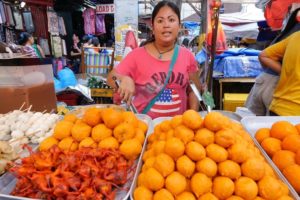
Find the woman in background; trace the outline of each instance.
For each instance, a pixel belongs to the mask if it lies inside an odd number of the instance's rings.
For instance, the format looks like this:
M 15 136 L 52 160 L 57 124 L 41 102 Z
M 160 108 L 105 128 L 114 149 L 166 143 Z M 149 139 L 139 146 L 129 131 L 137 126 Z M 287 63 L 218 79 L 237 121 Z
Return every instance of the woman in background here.
M 44 54 L 41 48 L 34 44 L 34 39 L 31 34 L 30 34 L 26 32 L 22 32 L 19 37 L 18 43 L 21 45 L 22 45 L 21 51 L 23 55 L 26 55 L 26 57 L 37 58 L 44 58 Z
M 89 48 L 87 48 L 89 53 L 93 54 L 101 52 L 100 51 L 100 43 L 98 37 L 93 37 L 91 40 L 91 44 Z

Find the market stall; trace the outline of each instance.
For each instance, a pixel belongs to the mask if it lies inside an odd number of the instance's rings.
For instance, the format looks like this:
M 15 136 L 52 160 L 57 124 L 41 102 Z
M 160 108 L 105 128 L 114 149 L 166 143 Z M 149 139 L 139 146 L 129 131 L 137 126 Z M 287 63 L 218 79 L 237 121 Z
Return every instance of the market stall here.
M 83 199 L 132 200 L 199 199 L 260 199 L 281 200 L 300 199 L 300 117 L 258 117 L 229 111 L 213 110 L 208 101 L 211 97 L 208 90 L 201 96 L 195 85 L 190 83 L 192 89 L 196 89 L 199 102 L 204 100 L 205 111 L 185 110 L 181 115 L 162 117 L 152 119 L 147 114 L 137 114 L 133 104 L 120 106 L 112 104 L 95 104 L 82 106 L 73 100 L 74 105 L 56 104 L 55 97 L 60 91 L 55 91 L 58 85 L 71 91 L 80 91 L 87 97 L 95 96 L 111 98 L 113 90 L 107 87 L 105 77 L 113 66 L 115 50 L 101 47 L 99 53 L 91 55 L 82 50 L 83 67 L 85 74 L 76 75 L 68 68 L 58 69 L 56 75 L 60 77 L 59 81 L 53 78 L 51 60 L 28 59 L 0 60 L 0 199 Z M 224 62 L 217 67 L 223 74 L 220 83 L 254 76 L 259 71 L 254 61 L 249 65 L 250 59 L 244 53 L 258 53 L 244 49 L 240 51 L 226 51 L 218 57 L 214 53 L 217 47 L 215 42 L 217 38 L 216 31 L 218 27 L 218 6 L 216 2 L 211 39 L 211 65 L 215 62 Z M 242 54 L 242 65 L 235 60 L 223 59 L 238 53 Z M 213 71 L 209 71 L 208 87 L 212 85 Z M 121 40 L 118 52 L 123 53 L 121 43 L 126 41 Z M 232 68 L 233 64 L 241 67 Z M 121 32 L 120 39 L 125 35 Z M 81 83 L 89 87 L 82 87 Z

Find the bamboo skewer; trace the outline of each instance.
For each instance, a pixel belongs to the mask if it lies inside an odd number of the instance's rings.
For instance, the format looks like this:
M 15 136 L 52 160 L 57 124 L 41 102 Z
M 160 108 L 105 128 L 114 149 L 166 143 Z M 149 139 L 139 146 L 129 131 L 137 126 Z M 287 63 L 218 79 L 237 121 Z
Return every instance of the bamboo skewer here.
M 40 130 L 36 131 L 26 135 L 25 137 L 25 135 L 21 137 L 16 138 L 9 140 L 9 143 L 15 142 L 16 141 L 21 140 L 25 138 L 27 138 L 34 135 L 34 134 L 40 132 L 38 131 Z
M 23 103 L 19 109 L 21 111 L 23 107 L 25 104 L 25 102 L 23 102 Z

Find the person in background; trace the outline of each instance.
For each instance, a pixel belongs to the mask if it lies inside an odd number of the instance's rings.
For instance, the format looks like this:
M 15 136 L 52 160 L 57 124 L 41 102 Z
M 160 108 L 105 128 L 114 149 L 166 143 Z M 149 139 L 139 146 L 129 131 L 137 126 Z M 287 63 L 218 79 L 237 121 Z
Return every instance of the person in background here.
M 77 56 L 81 54 L 81 44 L 78 36 L 75 32 L 72 37 L 73 41 L 73 43 L 71 49 L 71 56 Z
M 264 71 L 256 78 L 255 83 L 250 92 L 246 101 L 245 106 L 251 111 L 255 114 L 259 116 L 269 115 L 269 107 L 271 103 L 273 98 L 273 94 L 278 82 L 279 78 L 279 72 L 281 71 L 276 71 L 263 63 L 260 63 L 264 66 Z M 293 33 L 300 30 L 300 17 L 298 20 L 298 12 L 300 9 L 300 7 L 292 12 L 286 25 L 279 35 L 272 41 L 271 45 L 277 43 L 291 35 Z M 265 52 L 264 51 L 262 55 L 263 57 Z
M 42 55 L 37 52 L 38 49 L 36 49 L 33 47 L 34 41 L 34 39 L 31 34 L 30 34 L 26 32 L 22 32 L 19 37 L 18 43 L 21 45 L 22 45 L 21 51 L 23 55 L 27 56 L 25 57 L 40 58 L 38 57 Z
M 37 44 L 37 40 L 35 40 L 35 42 L 32 46 L 35 50 L 36 54 L 37 52 L 38 58 L 45 58 L 45 54 L 43 50 L 40 45 Z
M 277 85 L 274 91 L 273 99 L 269 108 L 271 116 L 277 115 L 284 116 L 294 116 L 299 115 L 300 111 L 300 51 L 300 47 L 299 43 L 300 39 L 300 31 L 297 31 L 285 39 L 265 49 L 259 56 L 260 61 L 262 65 L 270 69 L 271 69 L 279 74 L 279 80 Z M 297 9 L 294 18 L 300 23 L 300 9 Z
M 132 103 L 137 109 L 139 113 L 147 114 L 153 118 L 165 116 L 172 116 L 183 113 L 187 109 L 188 97 L 187 89 L 191 80 L 194 82 L 199 90 L 201 89 L 199 78 L 197 74 L 198 69 L 194 55 L 187 49 L 176 44 L 178 34 L 180 27 L 180 12 L 177 6 L 172 2 L 163 0 L 159 2 L 155 7 L 152 14 L 153 36 L 144 46 L 136 48 L 127 55 L 116 68 L 112 70 L 108 76 L 108 83 L 111 87 L 116 88 L 114 77 L 120 82 L 118 92 L 123 101 L 127 102 L 127 104 Z M 200 105 L 194 94 L 191 103 L 189 107 L 198 111 Z M 169 77 L 168 81 L 165 80 Z
M 81 44 L 78 36 L 75 32 L 72 37 L 73 41 L 73 43 L 71 47 L 71 51 L 70 53 L 71 57 L 69 65 L 73 72 L 77 74 L 78 73 L 79 73 L 80 64 L 81 56 Z
M 85 35 L 82 37 L 82 46 L 85 47 L 90 47 L 91 45 L 92 40 L 94 36 L 89 34 Z
M 100 51 L 99 46 L 100 48 L 100 43 L 98 37 L 93 37 L 91 40 L 91 44 L 87 51 L 90 53 L 96 54 L 94 53 L 99 53 Z

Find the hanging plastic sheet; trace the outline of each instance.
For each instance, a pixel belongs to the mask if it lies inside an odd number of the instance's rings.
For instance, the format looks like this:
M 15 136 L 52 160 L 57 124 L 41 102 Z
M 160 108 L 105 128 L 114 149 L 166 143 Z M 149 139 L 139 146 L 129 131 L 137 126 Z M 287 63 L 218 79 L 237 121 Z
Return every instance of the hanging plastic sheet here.
M 219 21 L 218 26 L 217 34 L 216 47 L 216 54 L 220 54 L 222 53 L 228 48 L 226 42 L 226 36 L 224 31 L 222 27 L 222 25 Z M 210 26 L 208 27 L 207 40 L 206 39 L 209 50 L 212 46 L 212 27 Z
M 264 15 L 269 26 L 274 30 L 280 30 L 282 27 L 284 18 L 288 11 L 288 9 L 292 4 L 293 3 L 300 3 L 300 0 L 286 0 L 282 1 L 278 0 L 273 0 L 267 3 Z
M 215 26 L 215 20 L 218 20 L 217 27 L 217 35 L 215 47 L 215 53 L 218 54 L 222 53 L 228 48 L 226 42 L 226 36 L 224 31 L 222 25 L 218 18 L 219 14 L 215 15 L 217 14 L 214 12 L 219 12 L 219 10 L 215 11 L 213 7 L 212 8 L 213 2 L 214 1 L 209 1 L 210 8 L 208 12 L 207 20 L 207 24 L 208 28 L 207 29 L 206 42 L 208 50 L 211 51 L 213 40 L 213 26 Z

